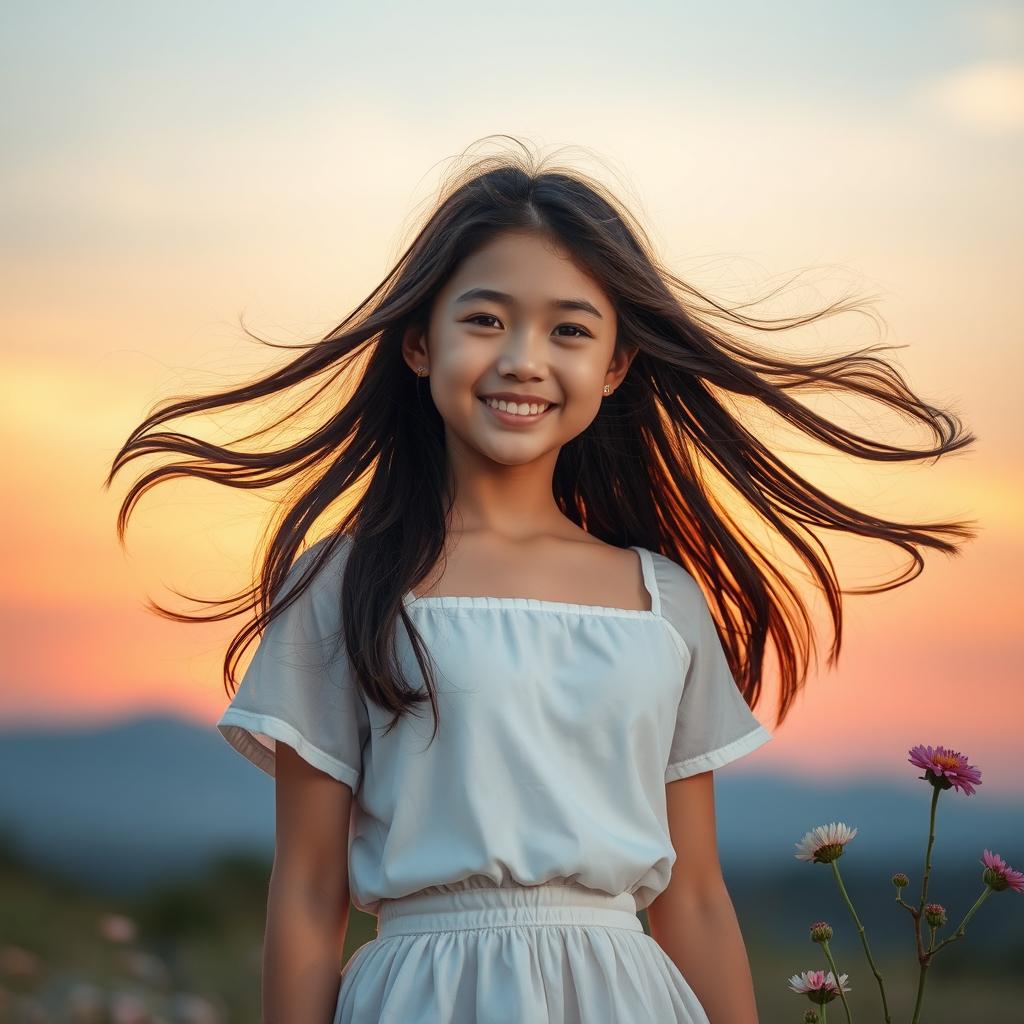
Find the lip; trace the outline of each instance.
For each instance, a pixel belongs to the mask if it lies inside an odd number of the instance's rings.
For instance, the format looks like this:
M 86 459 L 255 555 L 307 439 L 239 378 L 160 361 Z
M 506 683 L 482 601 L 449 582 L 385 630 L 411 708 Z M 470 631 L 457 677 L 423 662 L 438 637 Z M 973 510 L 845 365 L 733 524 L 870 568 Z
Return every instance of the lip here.
M 484 395 L 478 397 L 487 412 L 503 425 L 514 427 L 527 427 L 540 421 L 557 407 L 553 402 L 544 410 L 534 415 L 521 415 L 504 412 L 489 405 Z

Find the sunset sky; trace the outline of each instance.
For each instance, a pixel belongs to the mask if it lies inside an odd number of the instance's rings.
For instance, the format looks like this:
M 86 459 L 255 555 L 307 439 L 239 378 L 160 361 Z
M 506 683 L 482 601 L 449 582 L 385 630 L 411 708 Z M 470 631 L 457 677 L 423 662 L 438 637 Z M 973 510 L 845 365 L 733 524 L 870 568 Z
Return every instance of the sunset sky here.
M 920 396 L 963 417 L 978 444 L 944 462 L 866 471 L 843 458 L 790 454 L 822 487 L 896 519 L 978 519 L 980 534 L 955 560 L 929 554 L 924 575 L 894 593 L 849 599 L 841 664 L 831 672 L 822 664 L 775 740 L 743 761 L 743 770 L 782 769 L 806 774 L 906 772 L 906 748 L 918 742 L 956 746 L 984 770 L 989 793 L 1017 794 L 1022 693 L 1022 346 L 1020 169 L 1024 138 L 1024 9 L 1018 4 L 929 2 L 818 4 L 643 4 L 527 4 L 481 19 L 479 4 L 329 4 L 23 5 L 2 15 L 4 118 L 0 421 L 6 461 L 0 722 L 96 722 L 161 709 L 212 724 L 227 700 L 220 677 L 225 646 L 245 620 L 190 628 L 146 611 L 145 600 L 197 612 L 173 592 L 222 598 L 247 583 L 271 498 L 196 483 L 165 485 L 141 499 L 122 551 L 114 535 L 117 509 L 129 485 L 150 463 L 135 462 L 107 493 L 102 485 L 116 451 L 155 402 L 247 379 L 287 357 L 246 337 L 239 323 L 278 343 L 312 340 L 342 320 L 382 279 L 418 224 L 453 158 L 482 136 L 506 132 L 603 180 L 637 213 L 672 271 L 726 303 L 749 300 L 800 276 L 759 312 L 808 311 L 846 293 L 874 294 L 883 337 L 865 317 L 845 316 L 768 341 L 799 353 L 883 343 Z M 857 586 L 900 567 L 897 552 L 839 546 L 846 583 Z M 175 426 L 223 443 L 256 427 L 250 417 L 237 414 Z M 870 409 L 848 411 L 863 428 L 915 443 L 926 439 Z M 772 693 L 755 711 L 773 729 Z

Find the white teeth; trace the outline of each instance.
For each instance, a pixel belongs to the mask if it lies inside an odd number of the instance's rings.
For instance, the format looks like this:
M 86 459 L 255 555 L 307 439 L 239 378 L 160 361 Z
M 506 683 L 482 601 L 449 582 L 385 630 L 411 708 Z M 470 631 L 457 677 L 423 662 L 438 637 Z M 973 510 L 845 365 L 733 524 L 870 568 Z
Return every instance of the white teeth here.
M 532 404 L 508 402 L 504 400 L 497 400 L 490 398 L 484 398 L 485 402 L 493 408 L 515 415 L 535 415 L 547 409 L 551 403 L 536 403 Z

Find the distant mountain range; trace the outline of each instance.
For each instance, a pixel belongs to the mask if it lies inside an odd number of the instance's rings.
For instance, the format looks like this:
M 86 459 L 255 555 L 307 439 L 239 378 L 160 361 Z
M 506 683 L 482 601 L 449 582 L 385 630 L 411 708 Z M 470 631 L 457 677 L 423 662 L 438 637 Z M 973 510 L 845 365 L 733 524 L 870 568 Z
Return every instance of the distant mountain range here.
M 274 782 L 231 749 L 215 728 L 169 716 L 154 714 L 99 727 L 0 729 L 0 826 L 38 865 L 111 893 L 137 891 L 155 882 L 200 871 L 219 853 L 241 849 L 273 852 Z M 840 786 L 790 776 L 753 774 L 737 764 L 716 772 L 718 834 L 723 864 L 729 876 L 792 870 L 794 844 L 812 826 L 840 819 L 860 829 L 844 864 L 887 874 L 901 869 L 918 878 L 927 834 L 929 787 L 915 780 L 913 767 L 899 784 L 852 780 Z M 939 805 L 939 836 L 934 859 L 937 870 L 954 869 L 980 891 L 980 855 L 983 847 L 997 850 L 1018 868 L 1024 860 L 1024 801 L 988 798 L 981 789 L 976 796 L 944 793 Z

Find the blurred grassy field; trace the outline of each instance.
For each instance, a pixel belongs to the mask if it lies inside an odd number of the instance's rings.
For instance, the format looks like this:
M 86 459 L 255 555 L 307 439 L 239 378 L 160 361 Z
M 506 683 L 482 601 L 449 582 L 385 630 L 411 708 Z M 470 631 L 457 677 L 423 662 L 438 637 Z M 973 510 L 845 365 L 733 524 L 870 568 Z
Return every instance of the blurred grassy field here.
M 11 849 L 0 848 L 0 1020 L 7 1024 L 105 1021 L 97 1010 L 87 1011 L 89 992 L 118 992 L 123 1001 L 133 1000 L 137 1015 L 125 1017 L 140 1024 L 251 1024 L 259 1019 L 258 997 L 261 943 L 270 863 L 265 858 L 243 855 L 222 858 L 202 878 L 163 885 L 134 900 L 107 900 L 35 870 Z M 985 1021 L 1024 1024 L 1024 982 L 1019 949 L 971 948 L 969 936 L 949 949 L 930 972 L 923 1019 L 926 1024 L 972 1024 Z M 755 918 L 753 907 L 734 896 L 749 950 L 762 1023 L 798 1022 L 810 1002 L 788 990 L 786 979 L 797 971 L 826 967 L 819 949 L 810 942 L 779 942 L 774 918 Z M 886 984 L 895 1024 L 909 1024 L 917 981 L 912 956 L 868 930 Z M 858 1024 L 882 1022 L 877 990 L 858 947 L 855 955 L 836 943 L 840 971 L 851 974 L 851 1008 Z M 375 934 L 375 919 L 352 909 L 344 961 Z M 117 941 L 101 934 L 100 921 L 113 913 L 133 921 L 138 932 L 132 941 Z M 844 1021 L 840 1003 L 833 1004 L 829 1022 Z M 901 921 L 900 936 L 912 950 L 909 928 Z M 1017 899 L 1011 893 L 996 898 Z

